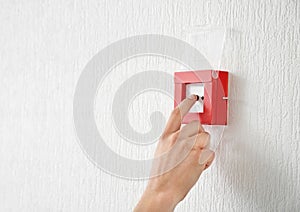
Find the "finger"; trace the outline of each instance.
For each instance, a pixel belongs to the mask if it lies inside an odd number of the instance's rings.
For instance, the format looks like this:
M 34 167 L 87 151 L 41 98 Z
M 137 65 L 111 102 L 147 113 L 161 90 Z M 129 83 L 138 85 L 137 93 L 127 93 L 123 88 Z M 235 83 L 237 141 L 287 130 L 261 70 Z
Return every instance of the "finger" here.
M 209 133 L 205 132 L 201 132 L 203 133 L 200 133 L 194 136 L 189 138 L 189 139 L 193 140 L 194 143 L 193 146 L 194 149 L 202 149 L 206 148 L 209 144 L 210 140 L 210 136 Z
M 168 135 L 179 130 L 180 128 L 183 117 L 187 114 L 190 109 L 195 103 L 197 101 L 198 97 L 197 95 L 191 95 L 191 96 L 185 99 L 173 110 L 167 123 L 163 135 Z
M 212 150 L 206 149 L 202 149 L 200 153 L 199 160 L 198 160 L 200 165 L 204 166 L 204 170 L 205 169 L 210 166 L 214 159 L 215 155 L 215 154 Z
M 205 170 L 210 167 L 213 162 L 213 161 L 215 157 L 215 153 L 213 153 L 211 157 L 206 164 L 204 168 L 204 170 Z
M 200 133 L 205 132 L 204 129 L 201 124 L 198 120 L 194 120 L 196 121 L 193 121 L 189 123 L 181 128 L 179 137 L 182 138 L 186 138 L 194 136 Z

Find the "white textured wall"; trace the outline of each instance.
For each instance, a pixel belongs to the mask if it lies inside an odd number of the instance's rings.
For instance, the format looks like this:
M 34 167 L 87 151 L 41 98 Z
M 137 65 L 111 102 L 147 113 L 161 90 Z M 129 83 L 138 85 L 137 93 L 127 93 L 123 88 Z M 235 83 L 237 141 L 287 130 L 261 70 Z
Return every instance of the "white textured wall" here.
M 183 28 L 190 26 L 208 24 L 224 26 L 229 28 L 221 66 L 232 71 L 230 117 L 230 125 L 211 169 L 202 175 L 201 179 L 182 203 L 178 206 L 177 211 L 300 211 L 300 73 L 300 27 L 300 4 L 298 0 L 259 1 L 177 0 L 167 1 L 155 0 L 57 1 L 26 1 L 2 0 L 0 5 L 0 211 L 130 211 L 137 201 L 147 182 L 120 179 L 109 175 L 95 167 L 87 158 L 79 147 L 73 127 L 72 108 L 72 99 L 76 83 L 83 68 L 93 55 L 108 44 L 131 35 L 150 33 L 156 33 L 180 37 Z M 124 68 L 132 70 L 148 68 L 156 68 L 162 64 L 156 59 L 152 61 L 139 61 L 140 67 L 130 65 Z M 132 150 L 126 145 L 121 143 L 116 151 L 125 155 Z M 160 105 L 162 109 L 170 111 L 172 100 L 167 100 L 168 106 Z M 149 98 L 141 98 L 140 102 L 149 101 Z M 115 87 L 118 82 L 109 81 Z M 142 110 L 137 112 L 143 114 Z

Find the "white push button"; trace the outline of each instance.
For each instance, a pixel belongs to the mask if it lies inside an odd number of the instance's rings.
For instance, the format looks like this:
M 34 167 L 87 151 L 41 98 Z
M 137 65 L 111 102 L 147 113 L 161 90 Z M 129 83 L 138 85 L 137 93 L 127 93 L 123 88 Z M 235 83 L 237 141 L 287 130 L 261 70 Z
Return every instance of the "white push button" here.
M 195 94 L 199 96 L 200 98 L 193 106 L 190 110 L 189 112 L 192 113 L 203 113 L 204 110 L 202 109 L 204 108 L 203 101 L 201 98 L 202 97 L 204 97 L 204 84 L 202 83 L 195 83 L 193 84 L 187 84 L 186 87 L 186 95 L 187 97 L 193 94 Z

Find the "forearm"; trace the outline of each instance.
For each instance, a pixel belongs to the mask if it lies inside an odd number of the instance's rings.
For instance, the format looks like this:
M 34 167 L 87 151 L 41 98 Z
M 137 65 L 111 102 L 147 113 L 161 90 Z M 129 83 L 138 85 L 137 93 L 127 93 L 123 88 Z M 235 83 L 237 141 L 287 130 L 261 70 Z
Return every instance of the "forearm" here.
M 161 212 L 173 212 L 177 204 L 171 197 L 170 195 L 165 194 L 152 191 L 146 190 L 141 199 L 134 210 L 134 212 L 148 212 L 152 211 Z

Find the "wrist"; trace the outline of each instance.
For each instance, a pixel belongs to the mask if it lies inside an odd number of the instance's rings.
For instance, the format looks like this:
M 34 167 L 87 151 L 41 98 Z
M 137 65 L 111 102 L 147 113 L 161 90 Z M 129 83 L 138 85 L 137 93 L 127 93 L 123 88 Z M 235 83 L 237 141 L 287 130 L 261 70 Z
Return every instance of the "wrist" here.
M 145 211 L 145 212 L 150 211 L 167 211 L 169 212 L 174 211 L 175 207 L 176 207 L 177 203 L 172 196 L 166 193 L 154 191 L 149 189 L 146 189 L 146 190 L 142 196 L 142 197 L 135 209 L 134 212 Z

